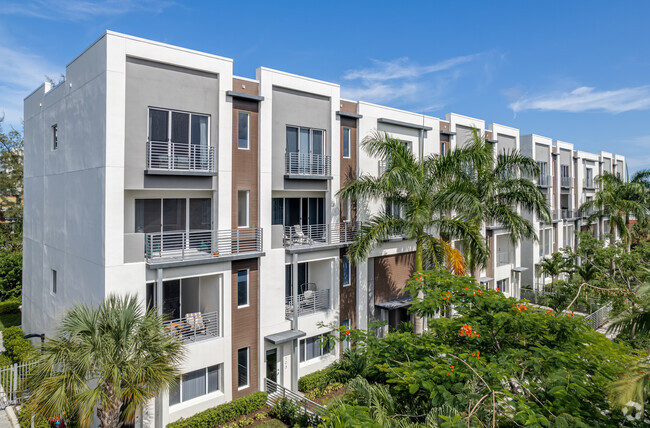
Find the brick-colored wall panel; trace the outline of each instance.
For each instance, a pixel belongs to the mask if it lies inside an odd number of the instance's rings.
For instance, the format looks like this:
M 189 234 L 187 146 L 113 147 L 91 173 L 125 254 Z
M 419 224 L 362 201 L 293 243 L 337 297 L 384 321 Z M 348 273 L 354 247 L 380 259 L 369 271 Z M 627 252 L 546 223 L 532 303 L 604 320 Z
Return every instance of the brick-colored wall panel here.
M 415 252 L 411 252 L 374 258 L 374 293 L 375 303 L 386 302 L 404 296 L 409 293 L 403 290 L 414 271 Z

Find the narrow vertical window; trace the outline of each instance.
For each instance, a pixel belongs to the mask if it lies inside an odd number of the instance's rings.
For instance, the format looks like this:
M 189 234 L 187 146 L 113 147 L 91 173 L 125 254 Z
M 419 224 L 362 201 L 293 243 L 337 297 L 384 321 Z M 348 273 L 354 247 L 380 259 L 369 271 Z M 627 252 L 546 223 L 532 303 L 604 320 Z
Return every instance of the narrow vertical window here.
M 214 365 L 207 368 L 208 393 L 218 391 L 220 390 L 220 365 Z
M 343 351 L 344 351 L 350 348 L 350 343 L 349 336 L 346 335 L 342 341 L 342 347 Z M 347 319 L 342 321 L 342 326 L 343 327 L 349 330 L 350 326 L 350 321 L 351 320 Z
M 237 294 L 238 298 L 238 307 L 249 306 L 249 270 L 239 270 L 237 274 L 237 284 L 238 290 Z
M 243 348 L 238 350 L 238 388 L 241 389 L 245 388 L 249 386 L 249 348 Z
M 350 221 L 352 220 L 351 211 L 351 200 L 349 199 L 343 199 L 341 202 L 341 208 L 342 212 L 341 217 L 342 217 L 342 221 Z
M 56 295 L 57 291 L 57 285 L 58 287 L 57 280 L 58 280 L 57 275 L 57 271 L 53 269 L 51 271 L 51 293 L 52 295 Z
M 238 227 L 249 227 L 249 210 L 250 202 L 249 204 L 250 190 L 238 190 Z
M 52 139 L 53 137 L 52 144 L 53 150 L 56 150 L 58 147 L 58 124 L 54 124 L 53 126 L 52 124 Z
M 250 117 L 249 113 L 239 112 L 238 115 L 238 149 L 249 149 L 249 142 L 250 132 L 249 134 Z
M 350 286 L 351 282 L 350 281 L 350 264 L 349 259 L 347 255 L 342 256 L 342 278 L 343 286 Z
M 440 145 L 440 153 L 443 154 L 446 152 L 446 142 L 441 142 Z
M 350 128 L 343 128 L 343 152 L 342 156 L 345 158 L 350 158 Z
M 283 209 L 283 198 L 272 198 L 272 225 L 282 225 L 284 216 Z

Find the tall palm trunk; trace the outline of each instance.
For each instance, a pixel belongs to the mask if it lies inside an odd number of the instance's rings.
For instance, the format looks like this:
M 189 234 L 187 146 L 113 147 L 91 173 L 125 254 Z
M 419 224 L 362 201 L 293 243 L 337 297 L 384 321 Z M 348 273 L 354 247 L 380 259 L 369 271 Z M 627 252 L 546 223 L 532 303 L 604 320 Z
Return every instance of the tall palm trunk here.
M 122 403 L 115 395 L 115 391 L 113 385 L 107 383 L 105 390 L 107 396 L 111 397 L 111 399 L 103 401 L 100 404 L 97 408 L 97 416 L 99 420 L 99 428 L 117 428 L 121 426 L 120 416 Z
M 417 276 L 423 272 L 423 241 L 420 235 L 416 240 L 416 248 L 414 272 Z M 424 321 L 422 317 L 414 315 L 414 334 L 421 334 L 424 330 Z M 423 298 L 423 294 L 420 290 L 417 297 L 421 299 Z

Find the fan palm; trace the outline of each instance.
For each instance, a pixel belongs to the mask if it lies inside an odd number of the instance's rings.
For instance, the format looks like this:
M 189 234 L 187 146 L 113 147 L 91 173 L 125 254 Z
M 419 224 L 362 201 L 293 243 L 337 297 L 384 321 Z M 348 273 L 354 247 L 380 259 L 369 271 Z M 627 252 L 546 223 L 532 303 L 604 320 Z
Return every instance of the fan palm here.
M 627 245 L 628 253 L 631 246 L 631 236 L 628 227 L 630 216 L 634 216 L 640 222 L 645 221 L 648 213 L 647 193 L 640 176 L 639 181 L 626 183 L 613 174 L 606 173 L 595 178 L 599 184 L 600 190 L 596 192 L 594 199 L 581 204 L 581 210 L 594 213 L 589 218 L 590 223 L 602 216 L 609 218 L 610 232 L 610 245 L 615 244 L 615 234 L 617 231 Z
M 545 275 L 552 277 L 552 282 L 556 282 L 561 274 L 569 271 L 571 267 L 568 261 L 563 257 L 562 253 L 557 252 L 548 257 L 541 259 L 537 266 L 537 270 L 538 276 Z
M 32 377 L 30 402 L 40 415 L 50 417 L 65 411 L 77 413 L 80 424 L 85 427 L 92 423 L 95 408 L 100 427 L 118 427 L 125 421 L 132 421 L 138 409 L 175 382 L 179 373 L 177 368 L 182 358 L 183 347 L 181 343 L 166 332 L 161 319 L 154 310 L 144 310 L 133 296 L 118 297 L 110 295 L 99 307 L 75 306 L 66 313 L 56 337 L 46 342 L 43 347 L 43 351 Z
M 522 155 L 516 150 L 500 153 L 495 158 L 493 146 L 473 128 L 472 138 L 464 144 L 465 149 L 480 155 L 463 158 L 461 164 L 452 169 L 451 174 L 442 174 L 439 178 L 445 183 L 436 198 L 436 204 L 446 209 L 461 212 L 468 218 L 479 223 L 491 224 L 496 223 L 509 232 L 512 243 L 516 245 L 521 238 L 537 239 L 533 224 L 518 212 L 518 206 L 527 211 L 534 212 L 543 220 L 550 221 L 548 203 L 540 189 L 529 178 L 539 175 L 540 168 L 533 159 Z M 480 265 L 479 260 L 473 259 L 470 252 L 467 259 L 471 268 L 476 270 Z

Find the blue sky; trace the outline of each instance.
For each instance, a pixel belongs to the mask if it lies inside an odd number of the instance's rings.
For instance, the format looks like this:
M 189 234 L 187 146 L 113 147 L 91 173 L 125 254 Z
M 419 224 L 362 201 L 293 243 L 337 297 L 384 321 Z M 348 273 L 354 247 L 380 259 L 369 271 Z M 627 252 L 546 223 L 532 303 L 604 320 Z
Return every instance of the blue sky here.
M 23 98 L 49 76 L 55 79 L 66 70 L 64 66 L 107 29 L 233 58 L 235 74 L 254 78 L 256 67 L 263 66 L 342 84 L 342 96 L 444 117 L 445 113 L 455 112 L 519 128 L 523 134 L 535 133 L 575 144 L 578 149 L 588 151 L 604 150 L 626 155 L 631 170 L 650 166 L 650 5 L 649 1 L 527 1 L 385 2 L 233 1 L 113 0 L 109 1 L 3 0 L 0 9 L 0 114 L 4 111 L 6 123 L 20 128 Z

